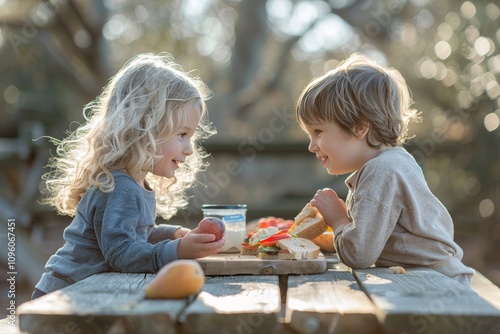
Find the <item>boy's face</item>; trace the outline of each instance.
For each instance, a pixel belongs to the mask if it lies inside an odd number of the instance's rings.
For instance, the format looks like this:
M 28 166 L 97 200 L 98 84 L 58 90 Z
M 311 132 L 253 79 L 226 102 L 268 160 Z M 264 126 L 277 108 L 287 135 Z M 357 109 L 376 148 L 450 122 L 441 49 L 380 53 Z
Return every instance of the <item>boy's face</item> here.
M 186 107 L 186 122 L 182 128 L 173 136 L 159 146 L 163 158 L 155 162 L 152 171 L 154 175 L 170 178 L 174 177 L 175 171 L 179 168 L 179 164 L 183 163 L 187 157 L 193 153 L 193 149 L 191 139 L 194 135 L 201 117 L 201 108 L 198 104 L 193 103 Z
M 321 161 L 323 165 L 331 175 L 340 175 L 352 172 L 358 169 L 367 161 L 371 158 L 370 153 L 371 150 L 365 139 L 366 129 L 362 129 L 359 136 L 352 135 L 345 132 L 334 122 L 316 123 L 308 125 L 303 125 L 310 138 L 309 151 L 316 154 L 317 159 Z

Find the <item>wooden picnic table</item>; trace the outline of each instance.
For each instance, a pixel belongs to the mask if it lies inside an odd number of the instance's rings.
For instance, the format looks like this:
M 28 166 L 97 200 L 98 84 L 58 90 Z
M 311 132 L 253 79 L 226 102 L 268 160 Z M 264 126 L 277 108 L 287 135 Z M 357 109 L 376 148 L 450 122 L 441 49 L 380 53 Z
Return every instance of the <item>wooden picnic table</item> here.
M 199 294 L 188 299 L 176 300 L 150 300 L 144 298 L 143 288 L 155 276 L 151 274 L 123 273 L 109 273 L 97 274 L 66 288 L 21 305 L 17 309 L 17 328 L 8 327 L 4 318 L 0 326 L 1 333 L 171 333 L 354 333 L 358 334 L 463 333 L 500 333 L 500 289 L 479 273 L 475 277 L 471 288 L 465 287 L 435 271 L 422 268 L 407 269 L 405 274 L 396 274 L 387 268 L 372 268 L 360 270 L 353 270 L 340 263 L 335 254 L 326 254 L 326 270 L 320 273 L 303 275 L 274 273 L 280 270 L 268 270 L 267 274 L 217 275 L 207 276 L 204 287 Z

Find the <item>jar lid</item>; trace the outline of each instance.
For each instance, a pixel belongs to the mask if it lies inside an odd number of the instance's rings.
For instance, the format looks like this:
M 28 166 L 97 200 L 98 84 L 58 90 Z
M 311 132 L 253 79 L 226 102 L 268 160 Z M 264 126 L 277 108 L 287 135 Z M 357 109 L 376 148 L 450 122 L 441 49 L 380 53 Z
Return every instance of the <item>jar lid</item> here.
M 202 204 L 202 209 L 247 209 L 247 205 L 245 204 L 228 205 L 212 204 L 204 204 L 203 206 Z

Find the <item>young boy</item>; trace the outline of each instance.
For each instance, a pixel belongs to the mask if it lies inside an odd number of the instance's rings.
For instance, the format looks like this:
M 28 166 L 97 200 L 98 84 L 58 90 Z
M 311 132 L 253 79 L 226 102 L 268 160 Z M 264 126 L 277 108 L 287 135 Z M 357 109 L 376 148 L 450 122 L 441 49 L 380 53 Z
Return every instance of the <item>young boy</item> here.
M 463 251 L 453 240 L 453 222 L 447 210 L 428 188 L 422 172 L 415 160 L 401 145 L 408 139 L 408 124 L 420 118 L 415 110 L 410 108 L 412 101 L 404 79 L 396 69 L 382 67 L 355 53 L 337 68 L 312 81 L 301 94 L 296 105 L 296 115 L 298 122 L 310 137 L 309 151 L 313 152 L 331 175 L 351 174 L 345 182 L 350 191 L 345 204 L 332 189 L 319 190 L 311 201 L 334 231 L 334 242 L 340 261 L 353 268 L 366 268 L 374 264 L 381 267 L 400 266 L 406 267 L 423 266 L 431 268 L 464 284 L 469 284 L 475 272 L 461 262 Z

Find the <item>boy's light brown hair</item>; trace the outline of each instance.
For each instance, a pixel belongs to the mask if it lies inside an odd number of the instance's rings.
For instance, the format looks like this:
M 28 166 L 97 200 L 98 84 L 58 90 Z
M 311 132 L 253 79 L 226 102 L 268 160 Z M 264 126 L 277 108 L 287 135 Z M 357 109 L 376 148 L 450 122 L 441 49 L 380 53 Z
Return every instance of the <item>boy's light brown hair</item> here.
M 393 68 L 386 68 L 376 64 L 360 54 L 353 54 L 336 68 L 322 76 L 311 81 L 300 94 L 296 104 L 296 117 L 301 126 L 317 123 L 334 122 L 344 131 L 349 134 L 355 135 L 354 131 L 361 126 L 370 126 L 366 138 L 368 144 L 372 147 L 380 147 L 380 145 L 395 146 L 401 145 L 407 140 L 411 138 L 408 134 L 408 125 L 413 121 L 419 121 L 420 118 L 416 110 L 411 108 L 413 102 L 408 88 L 404 79 L 400 73 Z

